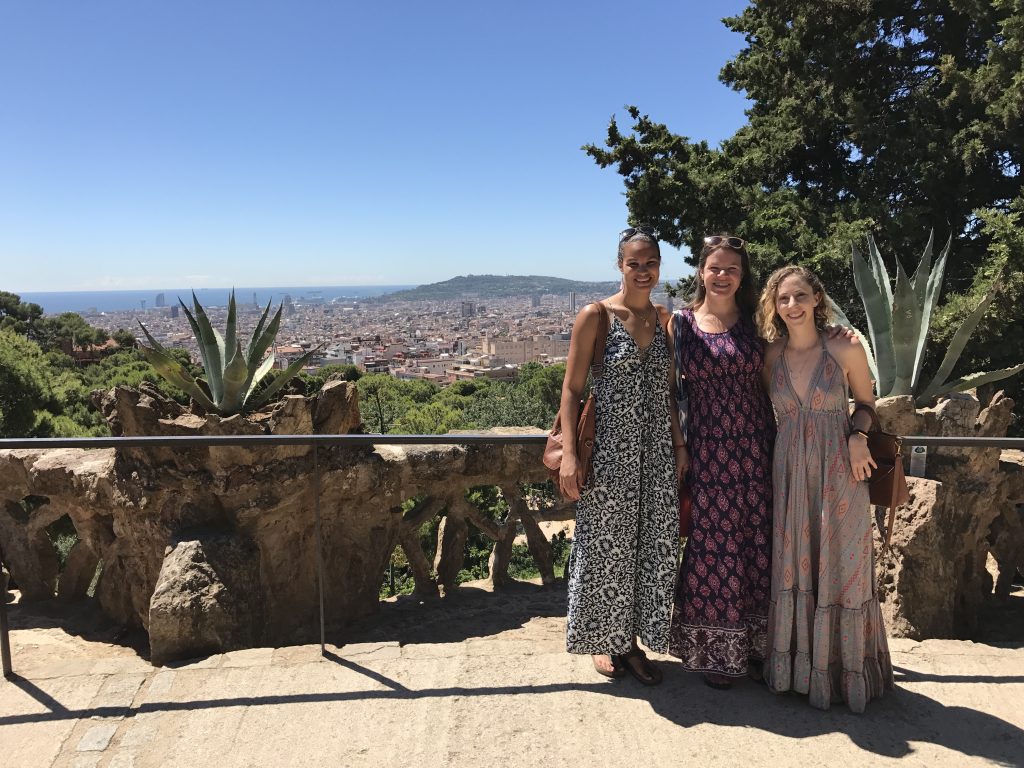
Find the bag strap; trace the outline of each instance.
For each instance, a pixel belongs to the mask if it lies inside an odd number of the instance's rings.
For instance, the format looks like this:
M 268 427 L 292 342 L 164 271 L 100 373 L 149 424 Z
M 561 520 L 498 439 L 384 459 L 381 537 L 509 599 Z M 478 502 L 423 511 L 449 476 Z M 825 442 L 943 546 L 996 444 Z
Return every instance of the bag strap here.
M 896 511 L 897 487 L 894 467 L 894 477 L 891 483 L 892 487 L 891 497 L 889 507 L 889 511 L 886 536 L 883 550 L 883 554 L 891 549 L 891 541 L 894 529 L 895 517 Z M 899 456 L 896 461 L 900 461 Z
M 600 313 L 598 323 L 598 332 L 594 342 L 593 356 L 590 369 L 592 380 L 596 380 L 601 378 L 603 374 L 605 346 L 610 323 L 608 316 L 608 311 L 602 301 L 595 302 L 599 308 Z

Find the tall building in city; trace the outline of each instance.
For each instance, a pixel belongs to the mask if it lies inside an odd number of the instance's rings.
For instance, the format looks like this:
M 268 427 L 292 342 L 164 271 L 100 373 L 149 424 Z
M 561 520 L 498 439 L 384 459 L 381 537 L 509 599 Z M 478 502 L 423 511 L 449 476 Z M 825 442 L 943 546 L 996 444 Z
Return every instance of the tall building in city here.
M 577 306 L 576 291 L 569 291 L 569 310 L 571 314 L 575 315 L 577 311 Z
M 283 298 L 283 315 L 288 316 L 295 314 L 295 307 L 292 298 L 289 294 L 285 294 Z
M 537 308 L 541 306 L 541 296 L 538 294 L 533 294 L 531 297 L 531 308 Z
M 475 315 L 475 307 L 474 302 L 470 301 L 461 301 L 461 316 L 465 318 L 472 317 Z
M 166 299 L 164 293 L 158 293 L 155 298 L 155 306 L 158 308 L 162 308 L 166 306 Z
M 666 307 L 670 315 L 674 310 L 673 297 L 669 294 L 666 299 Z
M 178 318 L 179 314 L 179 306 L 175 304 L 170 306 L 170 318 L 174 319 Z
M 256 292 L 254 290 L 252 297 L 252 304 L 254 307 L 258 307 L 259 305 Z
M 145 310 L 146 306 L 146 301 L 147 300 L 144 299 L 140 300 L 140 306 L 142 310 Z

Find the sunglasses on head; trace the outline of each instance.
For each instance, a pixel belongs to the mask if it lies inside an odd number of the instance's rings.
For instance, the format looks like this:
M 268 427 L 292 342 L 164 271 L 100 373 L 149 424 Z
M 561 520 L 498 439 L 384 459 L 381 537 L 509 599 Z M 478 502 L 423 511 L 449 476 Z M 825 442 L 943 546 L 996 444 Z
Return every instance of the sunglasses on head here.
M 623 230 L 619 233 L 619 241 L 621 242 L 630 238 L 637 234 L 642 234 L 657 239 L 658 233 L 656 229 L 649 225 L 643 224 L 634 227 L 630 227 Z
M 745 241 L 741 238 L 732 236 L 726 237 L 718 235 L 704 237 L 704 243 L 705 247 L 716 247 L 723 245 L 735 250 L 741 249 L 745 247 Z

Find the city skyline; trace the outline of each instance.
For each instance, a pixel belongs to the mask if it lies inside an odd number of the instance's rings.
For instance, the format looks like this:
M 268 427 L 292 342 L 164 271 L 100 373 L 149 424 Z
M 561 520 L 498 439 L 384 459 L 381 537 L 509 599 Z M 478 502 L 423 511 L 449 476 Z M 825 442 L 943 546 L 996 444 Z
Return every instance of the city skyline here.
M 0 53 L 0 78 L 8 119 L 0 123 L 0 257 L 5 265 L 2 289 L 17 292 L 156 289 L 163 286 L 424 284 L 467 273 L 540 274 L 579 280 L 615 280 L 615 236 L 627 218 L 621 177 L 611 169 L 600 169 L 579 147 L 603 141 L 609 118 L 631 103 L 677 132 L 716 145 L 743 124 L 747 100 L 717 80 L 719 70 L 745 43 L 721 24 L 720 17 L 742 11 L 744 1 L 716 5 L 643 1 L 629 12 L 634 23 L 624 24 L 620 6 L 610 3 L 522 4 L 506 7 L 444 4 L 361 7 L 308 0 L 282 7 L 235 2 L 142 7 L 116 0 L 99 8 L 68 2 L 0 5 L 0 24 L 13 33 Z M 685 275 L 683 254 L 665 247 L 667 271 Z M 662 29 L 687 31 L 685 42 L 653 34 Z

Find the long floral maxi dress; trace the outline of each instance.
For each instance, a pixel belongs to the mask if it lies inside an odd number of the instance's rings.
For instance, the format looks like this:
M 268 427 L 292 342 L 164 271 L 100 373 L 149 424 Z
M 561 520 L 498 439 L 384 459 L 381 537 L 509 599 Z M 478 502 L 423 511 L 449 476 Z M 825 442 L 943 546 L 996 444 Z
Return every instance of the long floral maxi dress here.
M 691 464 L 687 477 L 692 503 L 693 528 L 687 542 L 676 592 L 669 651 L 689 670 L 733 676 L 746 675 L 750 661 L 765 659 L 771 559 L 771 457 L 775 418 L 761 379 L 764 349 L 751 321 L 742 319 L 726 332 L 712 333 L 701 331 L 691 310 L 681 310 L 674 315 L 677 368 L 686 379 L 689 403 L 688 446 Z
M 780 355 L 771 374 L 771 396 L 780 422 L 774 458 L 774 554 L 769 631 L 770 659 L 765 673 L 774 692 L 793 690 L 809 695 L 810 705 L 823 709 L 843 699 L 854 712 L 864 712 L 867 701 L 880 696 L 893 685 L 893 673 L 879 603 L 874 592 L 874 568 L 868 485 L 853 478 L 847 441 L 851 430 L 846 380 L 842 368 L 824 348 L 803 401 L 794 390 L 784 355 Z
M 678 554 L 678 505 L 670 417 L 671 397 L 668 383 L 670 359 L 664 330 L 660 324 L 650 345 L 642 350 L 613 312 L 605 347 L 603 376 L 594 383 L 596 410 L 592 480 L 578 501 L 575 534 L 568 574 L 567 650 L 579 654 L 623 654 L 629 652 L 635 635 L 653 651 L 664 652 L 667 643 Z

